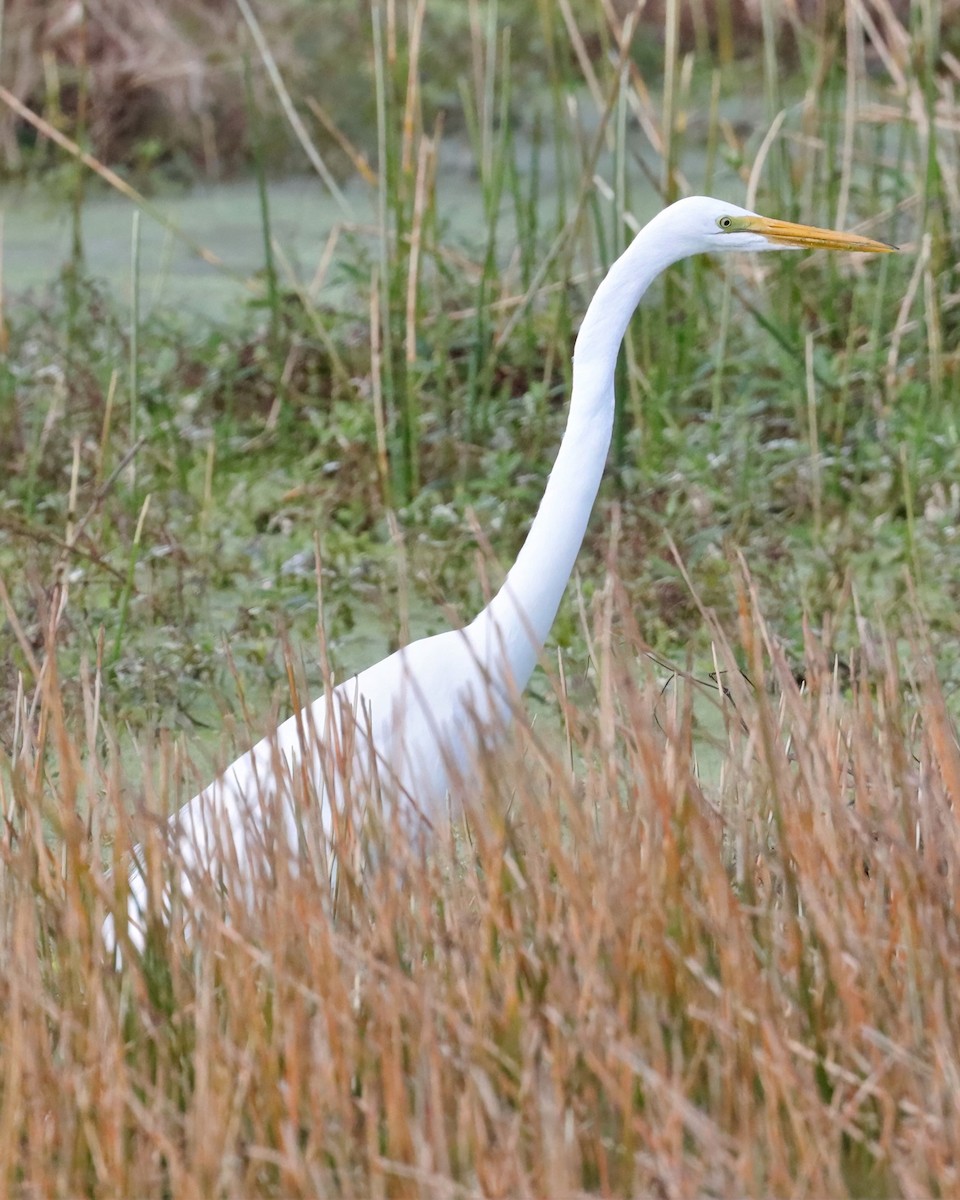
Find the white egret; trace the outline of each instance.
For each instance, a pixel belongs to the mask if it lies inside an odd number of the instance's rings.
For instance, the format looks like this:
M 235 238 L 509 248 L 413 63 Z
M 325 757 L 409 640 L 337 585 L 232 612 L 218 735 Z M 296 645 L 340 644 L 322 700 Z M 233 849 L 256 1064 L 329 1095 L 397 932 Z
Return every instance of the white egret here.
M 412 643 L 313 701 L 225 769 L 222 774 L 169 820 L 170 844 L 177 847 L 184 872 L 184 894 L 190 896 L 192 872 L 215 871 L 222 855 L 230 854 L 242 880 L 250 847 L 263 833 L 263 812 L 272 805 L 281 811 L 291 854 L 298 854 L 302 825 L 296 808 L 307 798 L 322 806 L 320 826 L 329 835 L 345 787 L 358 780 L 360 795 L 373 779 L 385 802 L 412 816 L 428 819 L 445 811 L 450 781 L 468 772 L 479 740 L 495 737 L 508 720 L 510 698 L 524 689 L 553 622 L 579 550 L 604 469 L 614 417 L 614 372 L 620 345 L 630 319 L 647 287 L 670 264 L 699 253 L 809 248 L 883 253 L 894 248 L 869 238 L 770 219 L 717 199 L 693 196 L 670 205 L 644 227 L 602 280 L 585 314 L 574 348 L 572 392 L 566 429 L 538 511 L 526 539 L 499 592 L 465 629 L 452 630 Z M 128 920 L 132 943 L 142 947 L 147 893 L 142 852 L 138 850 L 130 881 Z M 113 921 L 107 921 L 106 940 L 114 944 Z

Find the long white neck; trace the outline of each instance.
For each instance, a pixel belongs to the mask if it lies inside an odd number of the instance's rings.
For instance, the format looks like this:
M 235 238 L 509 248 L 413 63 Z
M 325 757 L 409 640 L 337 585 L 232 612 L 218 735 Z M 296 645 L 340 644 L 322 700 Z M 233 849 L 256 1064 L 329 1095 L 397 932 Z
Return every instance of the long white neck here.
M 614 414 L 614 375 L 619 349 L 631 317 L 647 288 L 665 267 L 690 251 L 676 248 L 665 251 L 654 229 L 661 221 L 657 218 L 642 230 L 605 276 L 586 311 L 574 348 L 572 393 L 566 429 L 542 501 L 524 544 L 500 591 L 473 622 L 475 644 L 490 668 L 497 660 L 509 667 L 513 683 L 521 690 L 528 680 L 554 620 L 582 542 L 603 473 L 611 437 Z

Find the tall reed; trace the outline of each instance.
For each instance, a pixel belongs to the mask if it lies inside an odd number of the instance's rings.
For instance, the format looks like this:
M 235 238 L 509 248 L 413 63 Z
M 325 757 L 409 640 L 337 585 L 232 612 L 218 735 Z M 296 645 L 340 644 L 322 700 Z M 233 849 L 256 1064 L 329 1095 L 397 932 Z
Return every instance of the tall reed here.
M 0 1008 L 9 1034 L 0 1048 L 0 1175 L 8 1192 L 229 1195 L 498 1194 L 846 1195 L 935 1193 L 956 1154 L 955 1082 L 960 1056 L 951 997 L 960 967 L 954 916 L 960 851 L 952 808 L 960 785 L 960 758 L 920 633 L 905 667 L 888 642 L 864 645 L 844 683 L 827 648 L 809 637 L 801 685 L 759 613 L 743 578 L 741 644 L 733 650 L 715 629 L 720 688 L 706 681 L 678 690 L 644 669 L 645 650 L 623 590 L 613 581 L 596 600 L 588 632 L 597 666 L 591 699 L 579 708 L 555 679 L 570 741 L 567 749 L 519 715 L 515 739 L 483 757 L 463 794 L 466 820 L 426 850 L 389 821 L 368 823 L 365 867 L 343 843 L 338 897 L 332 905 L 323 859 L 304 858 L 295 872 L 267 849 L 251 863 L 254 896 L 227 872 L 221 890 L 198 885 L 169 930 L 156 925 L 144 958 L 127 947 L 120 971 L 105 960 L 98 930 L 107 909 L 123 911 L 123 853 L 134 838 L 146 842 L 153 899 L 180 877 L 151 814 L 177 789 L 183 765 L 167 757 L 141 801 L 131 809 L 112 745 L 97 729 L 98 672 L 85 674 L 89 729 L 66 728 L 54 655 L 47 659 L 35 706 L 22 697 L 13 767 L 0 781 L 4 810 Z M 697 767 L 704 707 L 716 706 L 722 732 L 709 780 Z M 115 827 L 114 878 L 105 874 L 101 836 Z

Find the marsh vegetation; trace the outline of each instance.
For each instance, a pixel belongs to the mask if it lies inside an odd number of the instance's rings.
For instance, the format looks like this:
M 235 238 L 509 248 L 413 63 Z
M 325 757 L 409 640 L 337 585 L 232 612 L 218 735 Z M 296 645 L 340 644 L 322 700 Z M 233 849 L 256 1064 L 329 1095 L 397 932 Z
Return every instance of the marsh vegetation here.
M 114 129 L 103 67 L 120 40 L 129 66 L 141 41 L 130 25 L 96 57 L 95 23 L 33 77 L 23 37 L 11 94 L 39 117 L 3 127 L 16 196 L 57 194 L 74 224 L 59 280 L 6 296 L 0 327 L 0 435 L 7 465 L 0 518 L 3 636 L 0 903 L 0 1170 L 9 1194 L 174 1195 L 939 1195 L 954 1191 L 958 1144 L 957 893 L 960 760 L 955 738 L 960 518 L 958 63 L 947 4 L 822 3 L 791 17 L 770 3 L 748 30 L 736 4 L 663 4 L 639 23 L 613 5 L 376 4 L 345 19 L 339 5 L 263 5 L 259 43 L 231 5 L 183 1 L 164 14 L 172 37 L 199 49 L 132 77 L 170 88 L 195 71 L 199 110 L 153 105 L 137 134 Z M 578 569 L 511 747 L 484 765 L 458 836 L 425 856 L 387 827 L 370 829 L 371 857 L 391 871 L 345 870 L 334 903 L 323 879 L 265 862 L 271 885 L 251 911 L 205 894 L 194 939 L 158 926 L 145 954 L 107 964 L 97 933 L 107 909 L 123 909 L 123 857 L 135 840 L 149 843 L 154 882 L 176 875 L 160 844 L 158 818 L 321 681 L 323 659 L 342 677 L 402 641 L 472 615 L 522 543 L 563 427 L 573 332 L 601 272 L 651 211 L 685 191 L 716 193 L 776 216 L 853 229 L 900 243 L 904 253 L 867 263 L 804 256 L 676 268 L 639 311 L 624 345 L 611 465 Z M 142 244 L 156 215 L 171 247 L 187 218 L 182 180 L 245 170 L 258 188 L 256 235 L 230 271 L 209 261 L 220 230 L 193 232 L 185 261 L 218 279 L 216 298 L 197 304 L 186 269 L 145 269 Z M 291 243 L 272 203 L 273 172 L 306 168 L 322 159 L 316 232 Z M 116 169 L 127 192 L 108 269 L 82 221 Z M 277 62 L 301 123 L 296 133 L 269 77 Z M 8 2 L 4 56 L 27 8 Z

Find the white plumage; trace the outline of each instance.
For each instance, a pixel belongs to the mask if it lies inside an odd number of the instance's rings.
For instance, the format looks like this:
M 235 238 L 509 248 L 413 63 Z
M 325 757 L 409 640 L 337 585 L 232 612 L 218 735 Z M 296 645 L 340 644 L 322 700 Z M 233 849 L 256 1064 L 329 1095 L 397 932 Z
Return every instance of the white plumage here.
M 236 761 L 170 819 L 169 832 L 183 870 L 183 894 L 188 901 L 195 873 L 215 872 L 226 854 L 236 859 L 231 877 L 251 880 L 250 850 L 264 834 L 263 813 L 280 805 L 285 840 L 292 856 L 302 853 L 302 803 L 320 804 L 320 818 L 305 825 L 327 839 L 347 787 L 362 799 L 372 787 L 412 830 L 445 810 L 452 781 L 469 777 L 478 742 L 495 740 L 508 722 L 511 698 L 524 689 L 554 619 L 583 538 L 608 451 L 614 413 L 614 372 L 619 348 L 630 318 L 648 285 L 667 265 L 698 252 L 811 247 L 881 252 L 893 248 L 865 238 L 771 220 L 718 200 L 696 196 L 669 206 L 643 229 L 603 279 L 587 310 L 575 345 L 572 395 L 567 426 L 541 505 L 516 561 L 499 593 L 469 626 L 415 642 L 350 679 L 293 716 Z M 130 877 L 128 928 L 133 944 L 142 949 L 147 895 L 142 850 L 138 847 Z M 109 947 L 116 943 L 112 916 L 103 931 Z

